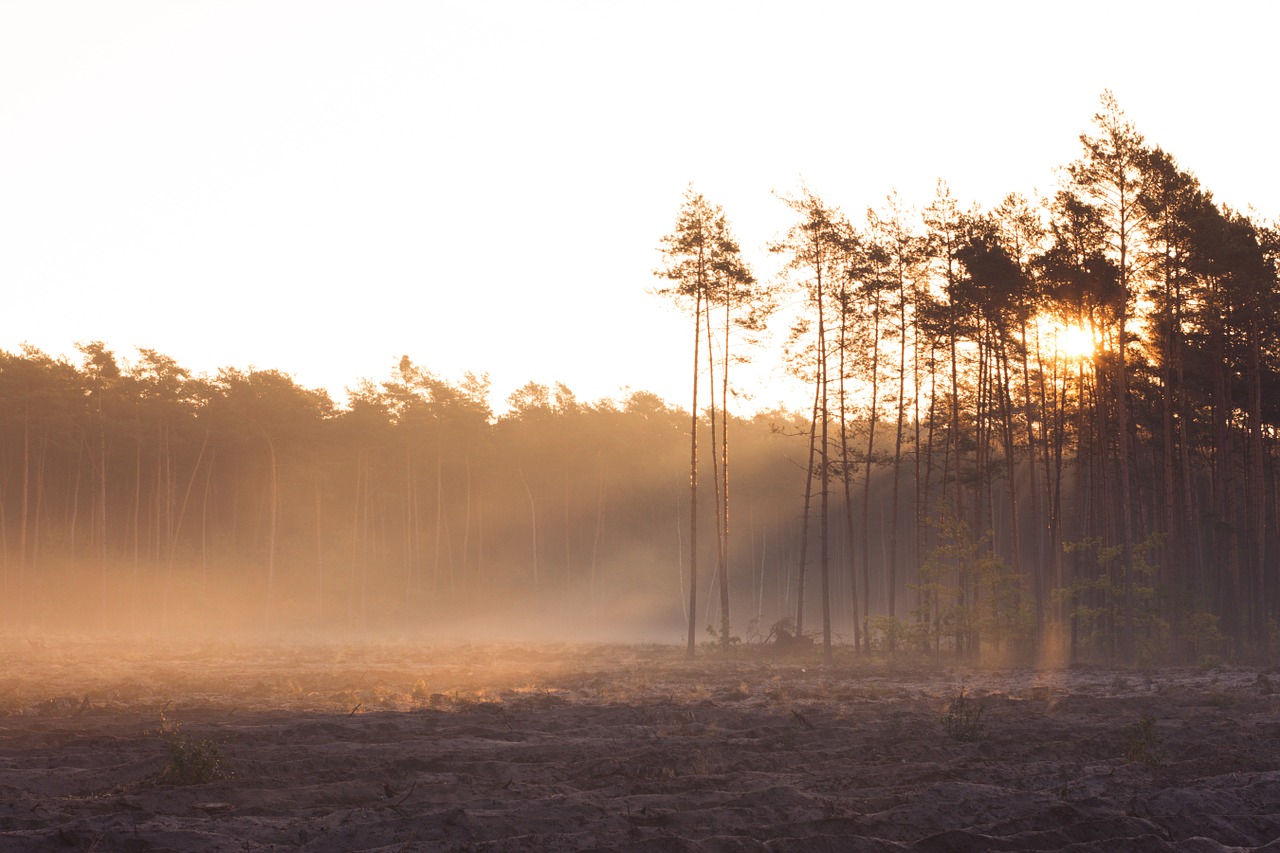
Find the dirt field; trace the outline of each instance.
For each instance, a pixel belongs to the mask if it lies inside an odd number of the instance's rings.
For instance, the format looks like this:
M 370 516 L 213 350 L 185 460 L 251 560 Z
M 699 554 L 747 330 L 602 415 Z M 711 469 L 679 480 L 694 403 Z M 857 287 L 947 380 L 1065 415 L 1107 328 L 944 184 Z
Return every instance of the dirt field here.
M 729 659 L 711 652 L 686 663 L 680 649 L 660 646 L 451 646 L 398 643 L 332 645 L 107 644 L 0 639 L 0 851 L 570 851 L 591 850 L 682 851 L 1280 850 L 1280 674 L 1252 669 L 1132 671 L 958 669 L 848 662 L 825 670 L 814 661 L 746 653 Z

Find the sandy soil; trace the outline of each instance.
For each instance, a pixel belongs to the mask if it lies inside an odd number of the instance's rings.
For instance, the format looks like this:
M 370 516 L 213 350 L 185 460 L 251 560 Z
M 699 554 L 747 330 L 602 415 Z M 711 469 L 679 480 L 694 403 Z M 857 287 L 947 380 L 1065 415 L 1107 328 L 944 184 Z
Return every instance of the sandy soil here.
M 430 646 L 398 643 L 334 645 L 106 644 L 7 638 L 0 648 L 0 851 L 508 851 L 868 851 L 1093 850 L 1120 851 L 1280 849 L 1280 674 L 1254 669 L 1132 671 L 959 669 L 847 662 L 833 667 L 758 653 L 727 658 L 709 652 L 690 664 L 675 647 Z M 180 776 L 208 777 L 216 769 L 223 777 L 184 785 Z

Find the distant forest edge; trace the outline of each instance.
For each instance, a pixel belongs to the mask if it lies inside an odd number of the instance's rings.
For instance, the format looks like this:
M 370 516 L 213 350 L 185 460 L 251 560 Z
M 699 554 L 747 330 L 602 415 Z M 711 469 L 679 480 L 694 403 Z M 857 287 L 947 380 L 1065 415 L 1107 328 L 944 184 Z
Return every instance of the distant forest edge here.
M 690 188 L 661 250 L 657 292 L 688 311 L 690 408 L 684 411 L 644 391 L 619 401 L 579 402 L 565 386 L 525 385 L 495 417 L 484 380 L 446 381 L 404 358 L 383 383 L 362 382 L 344 408 L 273 369 L 198 377 L 150 349 L 124 366 L 102 343 L 81 344 L 79 364 L 28 349 L 0 356 L 0 630 L 52 629 L 156 634 L 261 630 L 492 632 L 509 637 L 686 639 L 689 647 L 770 639 L 850 653 L 1145 663 L 1275 659 L 1280 652 L 1280 501 L 1277 494 L 1277 425 L 1280 421 L 1280 232 L 1223 206 L 1167 153 L 1145 141 L 1108 94 L 1053 197 L 1032 201 L 1014 193 L 993 210 L 963 209 L 943 183 L 928 208 L 910 212 L 893 197 L 856 223 L 807 188 L 783 198 L 795 225 L 766 248 L 784 264 L 767 283 L 754 277 L 723 211 Z M 785 365 L 812 386 L 812 408 L 746 415 L 732 410 L 734 370 L 764 327 L 782 331 Z

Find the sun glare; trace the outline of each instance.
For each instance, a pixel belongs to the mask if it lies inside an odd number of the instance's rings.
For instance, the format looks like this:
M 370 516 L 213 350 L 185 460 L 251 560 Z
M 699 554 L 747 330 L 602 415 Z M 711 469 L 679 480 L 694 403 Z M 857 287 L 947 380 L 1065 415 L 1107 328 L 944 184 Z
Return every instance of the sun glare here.
M 1097 347 L 1095 337 L 1090 330 L 1074 324 L 1066 324 L 1055 327 L 1057 349 L 1060 356 L 1067 359 L 1082 359 L 1093 355 Z

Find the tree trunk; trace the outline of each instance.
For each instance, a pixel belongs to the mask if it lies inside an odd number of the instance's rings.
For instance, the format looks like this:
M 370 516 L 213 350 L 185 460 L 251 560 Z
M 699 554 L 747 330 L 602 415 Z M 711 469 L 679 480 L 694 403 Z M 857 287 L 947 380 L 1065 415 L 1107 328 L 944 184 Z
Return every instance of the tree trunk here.
M 820 533 L 821 550 L 820 565 L 823 630 L 823 664 L 830 665 L 832 661 L 832 638 L 829 571 L 830 541 L 829 509 L 830 477 L 828 428 L 830 419 L 827 389 L 827 360 L 824 317 L 824 297 L 821 274 L 820 264 L 817 273 L 819 376 L 821 392 L 821 414 L 822 420 L 820 462 L 821 466 Z
M 1255 658 L 1264 659 L 1268 656 L 1269 645 L 1265 580 L 1266 526 L 1266 491 L 1264 481 L 1261 373 L 1261 352 L 1258 310 L 1251 311 L 1248 323 L 1249 371 L 1249 473 L 1248 504 L 1251 533 L 1250 587 L 1249 592 L 1251 630 L 1250 636 Z
M 695 344 L 693 356 L 693 367 L 690 442 L 690 569 L 688 609 L 687 656 L 693 658 L 696 652 L 697 558 L 697 525 L 698 503 L 697 497 L 698 477 L 698 444 L 697 440 L 698 424 L 698 389 L 699 351 L 701 338 L 702 290 L 699 284 L 695 298 Z
M 879 402 L 878 398 L 880 315 L 882 310 L 878 288 L 873 295 L 873 316 L 871 374 L 871 390 L 869 406 L 867 450 L 864 462 L 864 476 L 862 501 L 863 613 L 863 635 L 866 651 L 870 651 L 869 619 L 870 599 L 869 579 L 871 575 L 869 506 Z
M 269 454 L 269 491 L 268 510 L 269 514 L 268 533 L 267 582 L 265 605 L 266 624 L 269 625 L 273 622 L 276 575 L 276 562 L 277 534 L 279 514 L 278 499 L 278 471 L 275 444 L 269 435 L 264 434 L 267 443 Z
M 803 506 L 799 561 L 796 583 L 797 595 L 795 628 L 797 638 L 803 636 L 805 599 L 806 569 L 809 535 L 812 488 L 817 437 L 817 427 L 820 397 L 820 388 L 819 381 L 815 379 L 814 398 L 812 410 L 806 471 L 806 482 Z
M 856 543 L 852 494 L 852 461 L 850 457 L 848 434 L 849 406 L 846 393 L 846 379 L 847 371 L 846 358 L 848 350 L 848 305 L 846 299 L 842 299 L 839 345 L 838 395 L 840 415 L 841 468 L 844 499 L 844 513 L 849 561 L 851 597 L 855 651 L 861 653 L 862 643 L 857 571 L 854 556 Z
M 532 571 L 535 601 L 539 596 L 539 572 L 536 504 L 530 488 L 522 469 L 518 469 L 518 473 L 529 503 L 531 530 L 531 541 Z

